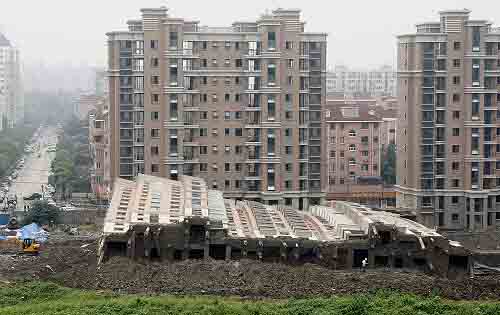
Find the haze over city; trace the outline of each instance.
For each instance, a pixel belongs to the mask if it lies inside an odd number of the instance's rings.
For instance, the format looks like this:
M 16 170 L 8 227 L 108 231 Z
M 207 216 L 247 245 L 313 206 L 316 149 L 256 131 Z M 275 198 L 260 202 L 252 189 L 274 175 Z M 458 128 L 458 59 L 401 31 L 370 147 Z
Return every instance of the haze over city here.
M 24 61 L 28 64 L 42 62 L 49 65 L 60 64 L 98 66 L 106 66 L 106 31 L 125 29 L 125 20 L 136 18 L 139 7 L 157 7 L 164 5 L 168 7 L 170 16 L 199 20 L 201 25 L 228 26 L 233 22 L 250 20 L 279 7 L 301 9 L 309 31 L 329 33 L 328 65 L 344 64 L 356 68 L 376 67 L 382 64 L 394 65 L 396 38 L 398 34 L 412 33 L 415 24 L 435 19 L 440 10 L 466 8 L 472 11 L 472 18 L 500 21 L 500 2 L 484 0 L 472 1 L 459 0 L 385 1 L 335 1 L 265 0 L 243 1 L 222 0 L 212 1 L 186 1 L 178 0 L 166 1 L 152 0 L 134 1 L 128 0 L 46 1 L 29 0 L 25 1 L 3 1 L 0 13 L 0 26 L 18 47 L 22 48 Z M 23 18 L 18 18 L 21 11 Z M 219 15 L 217 11 L 225 13 Z

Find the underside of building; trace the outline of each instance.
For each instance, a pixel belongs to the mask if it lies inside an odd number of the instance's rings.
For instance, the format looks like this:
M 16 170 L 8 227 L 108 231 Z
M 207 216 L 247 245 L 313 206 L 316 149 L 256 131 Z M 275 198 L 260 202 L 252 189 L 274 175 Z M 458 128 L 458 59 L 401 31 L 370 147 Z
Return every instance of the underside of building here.
M 183 176 L 177 181 L 140 174 L 134 182 L 118 178 L 114 185 L 112 200 L 106 216 L 99 254 L 100 263 L 112 256 L 127 256 L 133 259 L 165 261 L 208 258 L 234 260 L 246 258 L 272 262 L 284 262 L 293 264 L 316 263 L 335 269 L 349 269 L 361 267 L 363 259 L 367 259 L 369 268 L 382 267 L 411 269 L 432 272 L 445 276 L 465 275 L 470 269 L 469 252 L 457 242 L 450 241 L 431 229 L 393 213 L 378 211 L 356 204 L 345 202 L 334 202 L 327 206 L 315 206 L 304 212 L 281 206 L 266 205 L 250 201 L 238 201 L 223 199 L 222 191 L 208 190 L 205 182 L 199 178 Z

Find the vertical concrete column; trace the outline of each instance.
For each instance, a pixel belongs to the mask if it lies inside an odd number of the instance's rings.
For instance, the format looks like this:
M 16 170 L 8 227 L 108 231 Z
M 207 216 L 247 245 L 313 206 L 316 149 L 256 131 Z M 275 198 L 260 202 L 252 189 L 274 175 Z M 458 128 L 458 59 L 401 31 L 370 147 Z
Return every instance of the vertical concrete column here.
M 483 223 L 482 228 L 483 230 L 487 230 L 488 226 L 488 197 L 482 199 L 483 201 Z
M 370 268 L 374 268 L 375 266 L 375 254 L 373 250 L 369 249 L 368 250 L 368 266 L 366 267 Z
M 352 248 L 347 248 L 346 266 L 347 271 L 348 270 L 352 270 L 353 264 L 353 252 Z
M 298 209 L 299 207 L 299 202 L 298 198 L 293 198 L 292 201 L 292 205 L 291 205 L 293 209 Z
M 307 198 L 303 198 L 303 211 L 308 211 L 309 209 L 309 199 Z
M 136 240 L 136 233 L 137 232 L 133 231 L 129 239 L 129 257 L 133 259 L 135 258 L 136 252 L 135 254 Z
M 232 246 L 228 244 L 226 244 L 225 251 L 225 260 L 227 261 L 231 260 Z

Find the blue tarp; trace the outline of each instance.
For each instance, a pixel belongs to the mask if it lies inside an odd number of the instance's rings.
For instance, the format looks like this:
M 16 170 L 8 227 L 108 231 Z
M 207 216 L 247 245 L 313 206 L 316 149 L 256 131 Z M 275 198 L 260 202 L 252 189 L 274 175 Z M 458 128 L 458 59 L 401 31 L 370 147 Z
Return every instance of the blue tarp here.
M 37 241 L 39 243 L 43 243 L 47 241 L 48 239 L 49 233 L 44 230 L 37 224 L 33 223 L 22 227 L 19 232 L 20 232 L 19 237 L 21 240 L 28 239 L 33 239 Z

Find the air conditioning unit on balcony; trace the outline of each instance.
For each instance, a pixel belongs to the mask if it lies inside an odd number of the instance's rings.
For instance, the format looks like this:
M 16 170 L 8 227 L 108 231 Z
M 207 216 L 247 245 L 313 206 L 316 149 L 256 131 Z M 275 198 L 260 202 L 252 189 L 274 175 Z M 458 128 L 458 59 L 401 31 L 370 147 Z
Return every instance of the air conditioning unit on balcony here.
M 472 150 L 472 155 L 478 155 L 479 153 L 479 151 L 477 150 Z
M 218 135 L 218 129 L 213 129 L 212 132 L 213 135 L 216 136 Z
M 218 147 L 217 146 L 213 146 L 212 148 L 213 152 L 217 152 L 218 151 Z

